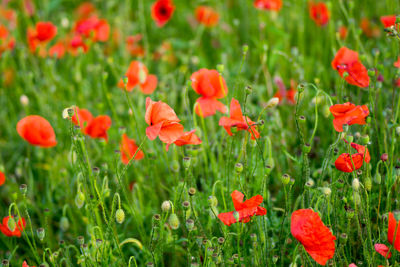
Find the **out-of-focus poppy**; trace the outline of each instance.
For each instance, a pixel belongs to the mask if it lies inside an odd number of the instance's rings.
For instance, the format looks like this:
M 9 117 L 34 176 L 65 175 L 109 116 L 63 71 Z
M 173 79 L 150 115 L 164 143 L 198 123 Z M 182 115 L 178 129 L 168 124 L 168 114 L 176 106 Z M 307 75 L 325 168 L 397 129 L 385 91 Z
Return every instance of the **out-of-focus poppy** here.
M 290 81 L 290 89 L 288 90 L 286 90 L 286 88 L 281 78 L 280 77 L 276 77 L 274 80 L 275 82 L 278 87 L 278 91 L 275 93 L 274 97 L 278 98 L 279 99 L 279 103 L 281 103 L 284 98 L 291 104 L 295 104 L 296 103 L 295 96 L 297 92 L 297 90 L 295 89 L 297 85 L 295 81 L 293 80 Z
M 18 133 L 21 137 L 32 145 L 38 146 L 46 148 L 50 147 L 54 147 L 57 143 L 55 133 L 51 125 L 47 120 L 40 116 L 36 115 L 30 115 L 18 121 L 16 129 Z
M 108 40 L 110 31 L 110 27 L 106 19 L 100 19 L 96 16 L 90 16 L 92 17 L 82 19 L 76 22 L 74 29 L 75 33 L 79 34 L 87 38 L 91 38 L 93 42 L 104 42 Z
M 400 251 L 400 235 L 399 224 L 394 216 L 395 215 L 391 212 L 389 212 L 388 223 L 388 236 L 387 234 L 388 241 L 391 245 L 392 244 L 397 251 Z
M 341 47 L 337 53 L 336 53 L 335 57 L 331 63 L 333 69 L 337 70 L 342 78 L 343 76 L 349 84 L 364 88 L 369 86 L 370 77 L 369 78 L 367 69 L 365 67 L 360 61 L 358 57 L 358 53 L 346 47 Z M 345 73 L 348 73 L 344 76 L 344 75 Z
M 177 116 L 174 111 L 170 106 L 165 103 L 161 101 L 155 102 L 148 97 L 146 100 L 146 105 L 145 122 L 149 125 L 146 129 L 146 135 L 150 140 L 154 140 L 158 136 L 161 141 L 167 144 L 172 144 L 182 136 L 183 132 L 183 127 L 180 123 L 179 124 L 180 120 Z
M 335 242 L 336 238 L 331 232 L 329 228 L 324 225 L 317 212 L 310 209 L 300 209 L 292 213 L 291 220 L 291 232 L 294 237 L 302 244 L 304 248 L 308 253 L 317 263 L 324 266 L 329 259 L 333 258 L 335 251 Z
M 348 28 L 345 26 L 340 26 L 338 30 L 339 36 L 339 37 L 341 40 L 345 40 L 347 38 L 348 32 Z
M 330 12 L 324 2 L 310 2 L 309 5 L 309 13 L 311 18 L 318 26 L 322 26 L 326 25 L 329 21 L 330 17 Z
M 93 117 L 90 111 L 86 109 L 80 109 L 79 107 L 75 107 L 74 110 L 74 114 L 71 118 L 72 122 L 76 125 L 79 125 L 82 131 L 86 128 L 93 119 Z
M 152 6 L 151 11 L 151 15 L 153 19 L 156 23 L 158 27 L 163 27 L 171 18 L 173 14 L 175 9 L 175 5 L 174 5 L 172 0 L 157 0 Z
M 391 258 L 392 254 L 389 250 L 389 249 L 386 245 L 382 244 L 376 244 L 375 243 L 374 248 L 376 251 L 377 252 L 384 257 L 388 259 Z
M 237 99 L 232 98 L 230 106 L 230 117 L 221 117 L 220 122 L 219 120 L 219 125 L 224 127 L 224 128 L 231 137 L 233 135 L 231 129 L 231 127 L 236 127 L 238 131 L 243 130 L 248 130 L 251 135 L 251 139 L 255 140 L 255 139 L 260 137 L 260 135 L 256 128 L 255 122 L 254 122 L 249 118 L 247 116 L 243 116 L 241 108 L 239 103 Z
M 204 68 L 192 74 L 191 77 L 192 84 L 191 85 L 195 92 L 202 96 L 196 100 L 196 109 L 195 107 L 196 114 L 202 117 L 207 117 L 215 114 L 217 110 L 223 113 L 226 113 L 227 109 L 225 105 L 217 100 L 226 96 L 228 92 L 228 89 L 224 79 L 217 70 L 209 70 Z
M 364 161 L 367 163 L 369 163 L 371 159 L 368 149 L 365 147 L 361 145 L 355 143 L 351 143 L 351 147 L 357 150 L 357 153 L 351 155 L 351 157 L 349 153 L 344 153 L 342 154 L 336 159 L 335 164 L 336 169 L 340 171 L 349 173 L 362 167 Z
M 207 27 L 212 27 L 216 25 L 217 25 L 219 18 L 219 14 L 212 8 L 208 6 L 200 6 L 196 8 L 195 13 L 196 20 L 201 24 L 202 24 Z
M 198 145 L 202 143 L 202 142 L 198 136 L 195 133 L 196 130 L 192 130 L 188 132 L 185 132 L 173 143 L 178 146 L 191 145 Z M 166 149 L 168 152 L 169 148 L 169 144 L 166 145 Z
M 384 27 L 387 28 L 395 25 L 396 23 L 396 15 L 389 15 L 385 16 L 381 16 L 380 19 Z
M 93 138 L 101 138 L 105 140 L 106 141 L 108 141 L 108 136 L 107 131 L 111 126 L 112 122 L 110 117 L 106 115 L 100 115 L 90 121 L 85 129 L 84 128 L 84 133 L 88 135 Z
M 400 68 L 400 58 L 399 56 L 396 62 L 394 62 L 394 66 L 397 68 Z
M 127 76 L 128 80 L 126 86 L 121 78 L 118 84 L 118 87 L 125 89 L 130 92 L 138 85 L 140 89 L 144 94 L 149 94 L 153 93 L 157 86 L 158 81 L 157 76 L 148 73 L 147 67 L 142 63 L 138 61 L 132 61 L 125 75 Z
M 64 42 L 62 41 L 57 42 L 57 43 L 50 47 L 49 52 L 48 51 L 49 56 L 54 57 L 59 59 L 63 57 L 65 55 L 66 51 L 66 46 Z
M 255 8 L 263 10 L 269 10 L 279 12 L 282 7 L 282 0 L 255 0 L 254 3 Z
M 81 35 L 77 34 L 75 34 L 69 41 L 68 50 L 71 54 L 75 56 L 78 54 L 79 50 L 85 53 L 89 50 L 89 48 L 87 44 L 84 41 Z
M 25 260 L 22 265 L 22 267 L 36 267 L 34 266 L 29 266 Z
M 369 115 L 369 110 L 366 105 L 358 106 L 352 103 L 348 102 L 343 104 L 338 104 L 332 105 L 329 109 L 334 117 L 333 124 L 336 131 L 341 132 L 343 131 L 343 124 L 351 125 L 356 124 L 362 125 L 366 124 L 365 118 Z
M 35 52 L 37 48 L 38 45 L 42 46 L 41 49 L 44 46 L 56 36 L 57 32 L 57 27 L 53 24 L 50 22 L 38 22 L 33 30 L 33 28 L 28 28 L 27 34 L 28 44 L 31 52 Z
M 353 263 L 351 263 L 351 265 L 350 263 L 348 267 L 357 267 L 357 265 Z
M 142 38 L 142 35 L 140 34 L 136 34 L 138 35 L 129 36 L 127 37 L 125 42 L 127 51 L 133 56 L 143 57 L 145 53 L 143 46 L 138 43 Z
M 32 0 L 24 0 L 23 3 L 24 11 L 27 16 L 32 17 L 35 12 L 35 8 L 34 4 Z
M 134 160 L 139 160 L 143 158 L 144 154 L 141 150 L 137 151 L 139 148 L 136 143 L 134 139 L 130 139 L 125 133 L 122 136 L 122 140 L 120 146 L 121 156 L 121 160 L 124 164 L 128 164 L 131 159 L 135 156 Z
M 1 171 L 0 172 L 0 186 L 1 186 L 5 183 L 6 179 L 6 178 L 5 174 Z
M 8 30 L 5 26 L 0 24 L 0 55 L 7 50 L 11 50 L 14 48 L 15 44 L 15 39 L 11 36 L 10 35 Z
M 7 22 L 7 27 L 8 25 L 9 29 L 15 29 L 17 22 L 17 14 L 15 10 L 11 9 L 4 8 L 3 6 L 0 6 L 0 18 L 5 21 Z
M 261 195 L 257 195 L 243 202 L 244 196 L 240 191 L 234 190 L 231 195 L 235 211 L 223 213 L 218 214 L 218 218 L 226 225 L 229 226 L 237 222 L 245 223 L 249 222 L 252 216 L 261 216 L 266 215 L 267 211 L 266 209 L 259 206 L 263 203 L 263 198 Z
M 15 236 L 17 237 L 21 237 L 21 232 L 23 232 L 26 225 L 26 222 L 24 218 L 19 218 L 18 223 L 12 216 L 11 218 L 14 220 L 10 221 L 10 217 L 11 216 L 8 216 L 3 218 L 2 224 L 0 224 L 0 231 L 5 235 L 9 237 Z
M 77 7 L 76 12 L 79 18 L 87 18 L 94 14 L 96 11 L 96 7 L 90 2 L 83 2 Z
M 361 19 L 360 26 L 364 35 L 365 35 L 369 38 L 375 37 L 379 37 L 381 33 L 381 29 L 377 26 L 376 25 L 372 26 L 370 20 L 367 18 L 365 17 Z

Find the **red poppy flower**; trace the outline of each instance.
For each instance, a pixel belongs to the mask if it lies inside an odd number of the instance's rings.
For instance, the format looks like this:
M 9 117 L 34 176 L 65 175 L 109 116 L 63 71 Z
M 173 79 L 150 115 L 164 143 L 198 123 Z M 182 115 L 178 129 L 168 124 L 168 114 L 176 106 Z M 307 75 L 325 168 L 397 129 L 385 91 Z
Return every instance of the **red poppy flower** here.
M 5 183 L 6 177 L 4 173 L 0 171 L 0 186 L 1 186 Z
M 26 222 L 24 218 L 21 218 L 17 221 L 19 222 L 14 221 L 14 225 L 10 225 L 9 222 L 10 216 L 8 216 L 3 218 L 2 224 L 0 224 L 0 231 L 5 235 L 9 237 L 15 236 L 17 237 L 21 237 L 21 232 L 24 231 L 25 225 L 26 227 Z M 14 229 L 10 229 L 10 227 L 14 227 Z
M 321 220 L 317 212 L 310 209 L 301 209 L 292 213 L 291 220 L 291 232 L 294 237 L 304 246 L 304 248 L 309 254 L 317 263 L 324 266 L 329 259 L 333 258 L 335 251 L 335 242 L 336 238 L 331 232 L 328 227 L 325 226 Z
M 146 129 L 146 135 L 150 140 L 154 140 L 158 136 L 161 141 L 167 144 L 173 143 L 181 137 L 183 133 L 183 126 L 179 123 L 180 121 L 172 108 L 165 103 L 161 101 L 156 102 L 152 101 L 148 96 L 146 100 L 146 105 L 145 122 L 149 125 Z
M 156 75 L 148 74 L 148 70 L 146 66 L 142 63 L 138 61 L 132 61 L 125 75 L 127 76 L 128 80 L 127 85 L 124 87 L 124 83 L 122 79 L 120 80 L 118 85 L 120 88 L 124 88 L 129 92 L 133 90 L 137 86 L 139 86 L 141 91 L 145 94 L 149 94 L 153 93 L 157 86 L 158 80 Z
M 369 114 L 369 110 L 366 105 L 358 106 L 349 102 L 342 104 L 338 104 L 332 105 L 329 109 L 334 117 L 333 123 L 334 127 L 337 132 L 343 132 L 343 124 L 351 125 L 355 124 L 364 125 L 366 124 L 365 119 Z
M 345 40 L 348 34 L 348 28 L 345 26 L 340 26 L 338 31 L 340 39 L 343 40 Z
M 15 44 L 15 40 L 14 38 L 10 36 L 8 29 L 3 25 L 0 24 L 0 57 L 2 53 L 7 50 L 11 50 L 14 48 Z
M 66 47 L 64 43 L 65 42 L 59 41 L 51 47 L 50 47 L 49 51 L 49 55 L 53 57 L 55 57 L 59 59 L 61 58 L 65 55 L 66 49 Z
M 57 143 L 55 133 L 52 127 L 48 121 L 42 117 L 37 115 L 30 115 L 20 120 L 17 124 L 16 128 L 18 133 L 21 137 L 32 145 L 48 148 L 46 147 L 54 147 Z
M 196 130 L 192 130 L 188 132 L 185 132 L 173 143 L 178 146 L 191 145 L 197 145 L 202 143 L 202 142 L 198 136 L 195 133 Z M 169 149 L 170 144 L 167 144 L 166 147 L 167 152 Z
M 276 77 L 274 80 L 279 89 L 275 94 L 274 97 L 278 98 L 279 99 L 279 103 L 281 103 L 284 98 L 291 104 L 295 104 L 296 102 L 295 98 L 297 91 L 296 89 L 295 89 L 297 85 L 295 81 L 293 80 L 290 81 L 290 89 L 288 90 L 286 90 L 285 86 L 281 78 L 280 77 Z
M 135 160 L 139 160 L 143 158 L 144 157 L 144 153 L 140 150 L 136 153 L 139 147 L 137 145 L 134 139 L 130 139 L 125 133 L 122 136 L 122 140 L 120 146 L 121 156 L 121 160 L 124 164 L 128 164 L 129 162 L 133 157 L 135 155 L 134 161 Z
M 266 215 L 267 210 L 259 205 L 263 202 L 263 198 L 261 195 L 257 195 L 243 202 L 244 196 L 240 191 L 234 190 L 231 195 L 235 210 L 230 212 L 224 213 L 219 213 L 218 217 L 225 225 L 229 226 L 237 222 L 238 217 L 238 222 L 246 223 L 250 221 L 251 217 L 255 215 L 260 216 Z M 234 213 L 237 212 L 238 216 L 237 218 L 236 219 Z
M 92 17 L 82 19 L 78 21 L 77 22 L 74 28 L 75 33 L 82 35 L 87 38 L 92 37 L 93 42 L 101 41 L 99 42 L 104 42 L 108 40 L 110 31 L 110 27 L 108 23 L 105 19 L 100 19 L 96 16 L 90 16 Z
M 255 0 L 254 3 L 255 8 L 263 10 L 280 11 L 280 10 L 282 7 L 282 0 Z
M 400 68 L 400 58 L 399 56 L 397 60 L 394 64 L 394 65 L 396 68 Z
M 156 23 L 158 27 L 162 27 L 169 21 L 173 14 L 175 9 L 175 7 L 172 1 L 173 0 L 157 0 L 152 6 L 151 15 L 153 19 Z
M 255 122 L 253 122 L 250 118 L 243 116 L 239 102 L 236 99 L 232 98 L 230 106 L 230 117 L 221 117 L 220 122 L 219 120 L 219 125 L 224 127 L 224 128 L 230 136 L 232 136 L 231 127 L 236 127 L 238 131 L 243 130 L 248 130 L 251 135 L 251 139 L 255 140 L 255 139 L 260 137 L 260 135 L 256 129 Z
M 358 266 L 353 263 L 351 263 L 351 265 L 350 263 L 348 267 L 356 267 Z
M 340 171 L 349 173 L 362 167 L 363 163 L 363 159 L 366 163 L 369 163 L 371 158 L 368 149 L 367 149 L 363 146 L 355 143 L 351 143 L 351 147 L 352 147 L 357 150 L 357 153 L 353 154 L 350 159 L 350 154 L 346 153 L 341 154 L 337 159 L 335 162 L 335 167 Z M 354 169 L 353 166 L 353 162 L 354 164 Z M 364 159 L 364 155 L 365 153 L 365 157 Z
M 333 68 L 338 71 L 342 78 L 345 73 L 349 74 L 344 79 L 350 84 L 355 85 L 359 87 L 368 87 L 370 79 L 369 80 L 368 72 L 364 65 L 359 61 L 358 57 L 358 53 L 346 47 L 342 47 L 336 54 L 331 64 Z
M 86 109 L 81 109 L 77 107 L 76 106 L 74 110 L 74 114 L 71 118 L 71 120 L 75 125 L 79 125 L 82 130 L 83 131 L 89 124 L 93 119 L 93 117 L 90 111 Z
M 400 228 L 398 224 L 399 224 L 395 218 L 393 213 L 391 212 L 389 212 L 388 229 L 388 237 L 387 235 L 388 241 L 391 245 L 392 244 L 397 251 L 400 251 L 400 232 L 399 228 Z
M 324 2 L 320 2 L 314 3 L 315 2 L 310 2 L 309 5 L 309 11 L 311 19 L 315 21 L 315 23 L 319 26 L 323 26 L 327 24 L 330 18 L 330 12 Z
M 134 56 L 143 57 L 145 53 L 143 46 L 138 44 L 138 42 L 142 39 L 142 35 L 140 34 L 136 34 L 138 35 L 128 36 L 126 39 L 126 48 L 130 55 Z
M 108 136 L 107 131 L 111 126 L 112 122 L 110 117 L 106 115 L 100 115 L 90 121 L 87 126 L 84 130 L 84 133 L 88 135 L 93 138 L 101 138 L 105 140 L 106 141 L 108 141 Z
M 396 15 L 389 15 L 385 16 L 381 16 L 380 19 L 385 28 L 387 28 L 395 25 L 396 23 Z
M 34 266 L 29 266 L 25 260 L 22 265 L 22 267 L 36 267 Z
M 35 27 L 34 29 L 30 28 L 28 28 L 27 34 L 28 44 L 31 52 L 35 52 L 37 48 L 38 45 L 44 46 L 44 45 L 50 41 L 56 36 L 57 32 L 57 27 L 50 22 L 38 22 Z M 46 52 L 42 51 L 41 53 L 42 55 Z
M 207 6 L 200 6 L 196 8 L 195 13 L 196 18 L 199 23 L 202 24 L 207 27 L 211 27 L 215 26 L 218 22 L 219 18 L 219 14 L 212 8 Z
M 91 16 L 92 14 L 96 12 L 96 8 L 92 3 L 88 2 L 84 2 L 80 4 L 76 10 L 76 12 L 79 18 L 87 18 Z
M 223 104 L 217 100 L 226 96 L 228 92 L 228 89 L 224 79 L 217 70 L 200 69 L 199 71 L 195 72 L 191 75 L 191 79 L 192 83 L 191 85 L 195 92 L 202 96 L 196 100 L 197 104 L 195 110 L 197 115 L 204 117 L 207 117 L 215 114 L 217 110 L 225 114 L 227 110 L 224 104 Z
M 72 55 L 76 56 L 79 50 L 77 49 L 81 49 L 81 51 L 85 53 L 87 52 L 89 48 L 88 45 L 85 44 L 83 39 L 81 35 L 77 34 L 72 37 L 69 42 L 68 50 Z
M 386 245 L 382 244 L 375 244 L 374 247 L 377 252 L 384 257 L 388 259 L 391 258 L 392 254 L 393 253 L 389 252 L 389 248 Z

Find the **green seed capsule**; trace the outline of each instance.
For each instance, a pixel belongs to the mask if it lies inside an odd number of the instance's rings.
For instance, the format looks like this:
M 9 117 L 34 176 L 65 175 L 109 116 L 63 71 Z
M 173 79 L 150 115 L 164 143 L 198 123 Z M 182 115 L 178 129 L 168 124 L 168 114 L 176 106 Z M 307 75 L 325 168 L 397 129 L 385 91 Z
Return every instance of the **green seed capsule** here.
M 282 174 L 281 181 L 284 185 L 285 185 L 289 184 L 290 180 L 290 176 L 288 174 L 284 174 L 283 176 Z

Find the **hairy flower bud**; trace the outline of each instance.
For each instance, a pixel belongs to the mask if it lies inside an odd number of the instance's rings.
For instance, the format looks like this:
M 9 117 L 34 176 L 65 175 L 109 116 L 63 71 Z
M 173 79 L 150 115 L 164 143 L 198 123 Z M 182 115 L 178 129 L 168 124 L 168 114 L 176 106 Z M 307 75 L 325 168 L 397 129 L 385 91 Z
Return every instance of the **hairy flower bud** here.
M 169 216 L 168 223 L 173 230 L 177 230 L 179 228 L 180 224 L 179 219 L 176 214 L 173 213 Z
M 125 213 L 123 209 L 117 209 L 116 213 L 115 217 L 116 215 L 116 221 L 120 224 L 122 224 L 124 222 L 125 218 Z
M 163 202 L 161 206 L 162 211 L 164 212 L 168 212 L 171 208 L 171 202 L 168 200 L 167 200 Z
M 69 228 L 69 221 L 67 217 L 63 216 L 62 218 L 61 216 L 60 223 L 60 229 L 64 232 L 68 230 Z

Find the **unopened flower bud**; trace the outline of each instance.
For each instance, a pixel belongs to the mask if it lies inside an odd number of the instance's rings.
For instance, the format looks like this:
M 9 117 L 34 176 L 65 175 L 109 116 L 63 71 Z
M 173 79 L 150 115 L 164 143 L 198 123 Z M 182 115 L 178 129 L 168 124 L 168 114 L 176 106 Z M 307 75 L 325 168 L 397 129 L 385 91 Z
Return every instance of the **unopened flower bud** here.
M 278 262 L 279 256 L 278 255 L 274 255 L 272 258 L 274 264 L 276 264 L 277 260 Z
M 359 180 L 358 178 L 354 178 L 352 182 L 352 186 L 353 190 L 358 191 L 360 186 Z
M 44 228 L 38 228 L 37 231 L 37 235 L 40 241 L 44 241 L 43 240 L 45 236 L 45 232 Z
M 64 232 L 68 230 L 69 228 L 69 221 L 67 217 L 63 216 L 62 216 L 60 220 L 60 229 Z
M 303 144 L 302 151 L 306 154 L 310 153 L 311 149 L 311 148 L 310 144 L 305 144 L 304 146 Z
M 275 97 L 274 97 L 270 99 L 266 104 L 265 108 L 269 109 L 272 108 L 276 107 L 279 103 L 279 98 Z
M 80 191 L 79 191 L 76 196 L 75 198 L 75 202 L 76 206 L 80 209 L 84 204 L 85 198 L 84 194 Z
M 308 179 L 305 185 L 310 188 L 314 186 L 315 183 L 313 179 L 309 178 L 311 179 Z
M 354 139 L 353 135 L 349 134 L 347 135 L 346 136 L 346 140 L 350 143 L 352 143 Z
M 364 185 L 367 191 L 371 191 L 372 187 L 372 183 L 371 178 L 367 177 L 364 182 Z
M 365 145 L 367 145 L 369 143 L 369 139 L 370 140 L 368 135 L 363 135 L 361 138 L 362 143 Z
M 249 47 L 246 43 L 244 46 L 243 44 L 242 50 L 243 54 L 246 54 L 248 51 Z
M 213 196 L 209 196 L 208 198 L 208 202 L 210 207 L 216 207 L 218 205 L 218 201 L 216 197 L 212 195 Z
M 116 221 L 120 224 L 122 224 L 124 222 L 125 218 L 125 213 L 123 209 L 119 208 L 120 209 L 117 209 L 116 213 L 115 217 L 116 215 Z
M 221 75 L 224 71 L 224 65 L 222 64 L 218 64 L 216 68 L 217 68 L 217 70 Z
M 191 164 L 191 158 L 189 157 L 184 157 L 183 160 L 183 165 L 186 170 L 189 169 L 189 168 Z
M 168 212 L 171 208 L 171 202 L 168 200 L 167 200 L 163 202 L 161 206 L 162 211 L 164 212 Z
M 386 162 L 388 159 L 388 154 L 387 153 L 383 153 L 381 156 L 381 160 L 384 162 Z
M 375 183 L 380 184 L 381 184 L 381 175 L 378 171 L 375 175 L 374 179 Z
M 246 94 L 251 94 L 252 92 L 252 87 L 249 85 L 245 87 L 245 90 Z
M 173 213 L 169 216 L 168 223 L 173 230 L 177 230 L 179 228 L 180 224 L 179 219 L 176 214 Z
M 194 221 L 193 219 L 189 219 L 187 220 L 186 221 L 186 228 L 189 230 L 187 231 L 192 231 L 194 227 Z
M 24 106 L 28 106 L 29 104 L 29 98 L 25 95 L 21 95 L 20 99 L 20 103 Z
M 14 218 L 15 217 L 9 217 L 9 219 L 7 223 L 7 228 L 12 232 L 14 232 L 15 229 L 17 225 L 16 226 L 16 222 Z
M 290 180 L 291 177 L 287 174 L 283 174 L 285 175 L 282 175 L 281 180 L 281 182 L 285 185 L 289 184 Z
M 328 187 L 322 187 L 321 190 L 324 195 L 328 197 L 328 195 L 329 197 L 331 193 L 331 189 Z

